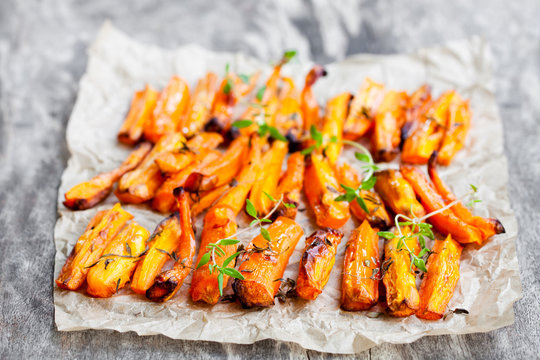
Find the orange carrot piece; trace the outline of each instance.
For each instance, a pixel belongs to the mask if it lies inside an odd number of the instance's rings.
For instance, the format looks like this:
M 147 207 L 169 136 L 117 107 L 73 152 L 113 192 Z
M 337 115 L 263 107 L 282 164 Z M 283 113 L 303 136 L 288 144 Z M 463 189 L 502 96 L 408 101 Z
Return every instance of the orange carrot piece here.
M 143 134 L 143 130 L 146 122 L 150 121 L 152 114 L 156 105 L 159 94 L 160 93 L 147 84 L 144 90 L 136 92 L 132 101 L 130 109 L 126 118 L 118 134 L 118 140 L 123 143 L 129 145 L 133 145 L 137 143 L 141 140 Z
M 445 235 L 451 234 L 453 238 L 462 244 L 475 243 L 480 245 L 483 243 L 482 234 L 478 228 L 470 225 L 455 215 L 451 209 L 447 209 L 426 219 L 430 223 L 441 233 Z M 412 185 L 416 194 L 420 199 L 422 204 L 428 213 L 441 209 L 446 205 L 443 199 L 437 192 L 424 174 L 417 168 L 410 166 L 401 166 L 400 170 L 405 179 Z
M 90 269 L 87 276 L 87 292 L 90 296 L 103 298 L 110 297 L 125 286 L 129 282 L 132 275 L 135 270 L 139 257 L 145 252 L 146 245 L 146 241 L 150 235 L 147 230 L 135 222 L 132 222 L 119 233 L 105 249 L 103 253 L 99 259 Z
M 300 202 L 301 193 L 303 186 L 305 166 L 304 157 L 300 152 L 295 152 L 288 157 L 287 164 L 287 169 L 281 178 L 276 193 L 276 199 L 282 198 L 285 204 L 291 204 L 288 206 L 281 204 L 276 211 L 276 218 L 280 216 L 284 216 L 294 220 L 296 216 Z
M 452 297 L 459 278 L 460 257 L 462 250 L 462 246 L 452 239 L 450 234 L 444 241 L 436 240 L 432 250 L 433 252 L 428 259 L 427 266 L 427 272 L 422 281 L 419 294 L 420 298 L 420 303 L 418 311 L 416 313 L 417 317 L 429 320 L 437 320 L 442 318 L 448 304 Z
M 411 218 L 416 217 L 420 218 L 426 214 L 426 211 L 422 205 L 417 201 L 415 192 L 413 188 L 400 172 L 392 169 L 377 172 L 375 175 L 377 178 L 375 185 L 375 189 L 387 206 L 396 214 L 402 214 Z
M 189 204 L 188 193 L 185 192 L 183 188 L 177 188 L 174 192 L 178 205 L 180 220 L 181 232 L 179 244 L 175 254 L 177 259 L 172 269 L 161 273 L 157 276 L 152 286 L 146 292 L 146 297 L 153 301 L 163 302 L 167 301 L 175 295 L 182 285 L 185 279 L 190 273 L 193 263 L 193 258 L 195 254 L 196 244 Z
M 78 240 L 66 261 L 56 281 L 59 288 L 70 290 L 76 290 L 80 288 L 85 281 L 91 265 L 98 261 L 107 246 L 124 226 L 127 221 L 134 217 L 127 212 L 117 203 L 114 207 L 106 212 L 100 212 L 95 216 L 101 220 L 91 220 L 93 226 L 88 227 Z
M 460 96 L 456 94 L 449 106 L 448 122 L 447 122 L 444 134 L 439 151 L 438 163 L 442 165 L 449 165 L 456 153 L 463 148 L 470 125 L 472 115 L 470 110 L 468 101 L 463 101 Z
M 379 247 L 379 238 L 377 234 L 377 229 L 373 229 L 370 225 L 368 221 L 364 220 L 361 225 L 352 232 L 349 238 L 345 252 L 342 282 L 341 305 L 341 309 L 349 311 L 355 311 L 366 310 L 377 304 L 379 297 L 379 281 L 376 276 L 380 266 Z
M 190 97 L 188 84 L 184 80 L 177 76 L 173 76 L 164 90 L 159 96 L 152 116 L 144 125 L 144 137 L 151 142 L 155 143 L 163 136 L 177 131 L 182 118 L 187 111 L 189 104 L 189 97 Z
M 484 242 L 491 237 L 497 234 L 504 233 L 505 230 L 502 224 L 498 219 L 492 218 L 485 218 L 478 216 L 474 216 L 469 209 L 460 202 L 450 208 L 455 215 L 468 224 L 478 228 L 482 234 L 482 240 Z M 438 157 L 438 153 L 434 152 L 430 158 L 428 165 L 428 170 L 429 176 L 436 190 L 447 204 L 456 200 L 455 196 L 442 180 L 439 175 L 436 166 Z
M 115 194 L 122 202 L 131 203 L 141 203 L 152 198 L 164 179 L 155 161 L 155 160 L 161 153 L 178 149 L 183 147 L 185 143 L 185 139 L 180 133 L 174 133 L 163 137 L 156 143 L 151 151 L 137 167 L 133 170 L 124 174 L 120 179 Z
M 411 265 L 411 260 L 409 252 L 403 249 L 399 249 L 398 246 L 400 239 L 397 235 L 392 240 L 388 240 L 385 245 L 385 262 L 389 264 L 383 278 L 383 283 L 385 287 L 387 304 L 391 315 L 398 317 L 406 317 L 415 313 L 419 307 L 419 294 L 416 285 L 415 274 Z M 416 237 L 403 240 L 411 251 L 417 253 L 419 249 L 418 243 Z
M 321 65 L 315 65 L 308 73 L 305 80 L 305 84 L 301 94 L 301 107 L 304 132 L 308 132 L 313 124 L 317 129 L 320 123 L 319 114 L 320 111 L 319 106 L 312 89 L 313 86 L 320 77 L 326 76 L 326 71 Z
M 192 195 L 193 204 L 191 206 L 191 213 L 194 218 L 200 214 L 208 209 L 225 194 L 231 189 L 231 184 L 225 184 L 221 186 L 203 193 L 199 195 L 197 194 Z
M 311 234 L 306 240 L 306 245 L 300 263 L 296 291 L 299 297 L 308 300 L 315 300 L 321 293 L 329 279 L 330 274 L 335 262 L 335 256 L 337 252 L 337 248 L 341 241 L 343 234 L 341 231 L 329 228 L 318 230 Z
M 73 210 L 85 210 L 93 207 L 105 199 L 111 191 L 114 184 L 121 176 L 137 167 L 143 160 L 151 150 L 151 145 L 148 143 L 142 143 L 134 150 L 130 154 L 122 164 L 117 168 L 111 171 L 97 175 L 89 181 L 78 184 L 65 193 L 65 201 L 62 203 L 67 207 Z
M 372 127 L 374 122 L 373 121 L 377 108 L 381 101 L 384 95 L 384 85 L 376 82 L 368 78 L 366 78 L 351 102 L 349 115 L 348 115 L 344 125 L 344 138 L 351 140 L 357 140 L 369 131 Z
M 336 141 L 330 141 L 326 146 L 325 153 L 331 165 L 336 164 L 342 148 L 343 129 L 345 120 L 347 118 L 349 107 L 349 103 L 351 99 L 351 93 L 345 92 L 334 97 L 327 102 L 326 112 L 321 133 L 322 133 L 325 138 L 329 139 L 333 139 Z
M 333 199 L 342 194 L 340 185 L 337 180 L 333 169 L 330 165 L 328 159 L 317 153 L 312 153 L 307 160 L 304 181 L 304 190 L 309 204 L 315 214 L 316 222 L 319 227 L 329 227 L 339 229 L 350 219 L 349 204 L 345 202 L 338 202 Z
M 384 96 L 382 101 L 377 110 L 374 123 L 374 129 L 372 137 L 372 153 L 374 153 L 374 158 L 378 161 L 383 161 L 387 162 L 392 160 L 398 153 L 401 140 L 401 128 L 405 120 L 405 113 L 404 111 L 407 100 L 407 94 L 403 92 L 399 92 L 390 90 Z
M 208 120 L 210 115 L 216 94 L 218 90 L 218 76 L 212 72 L 208 72 L 205 76 L 199 80 L 191 98 L 191 101 L 187 115 L 180 125 L 180 130 L 185 136 L 190 137 L 199 132 L 204 126 Z
M 153 285 L 154 281 L 167 261 L 175 256 L 172 254 L 177 250 L 181 242 L 182 236 L 182 226 L 179 213 L 175 212 L 160 222 L 147 242 L 148 250 L 138 263 L 131 284 L 131 289 L 136 293 L 141 294 L 145 294 L 148 289 Z
M 274 297 L 278 292 L 284 272 L 290 257 L 298 241 L 303 235 L 303 230 L 295 221 L 285 217 L 280 217 L 274 222 L 267 229 L 272 240 L 271 243 L 264 239 L 262 235 L 255 237 L 248 246 L 243 257 L 244 262 L 240 265 L 239 270 L 245 278 L 244 280 L 236 279 L 233 284 L 233 288 L 236 295 L 239 300 L 244 307 L 267 307 L 274 304 Z M 257 249 L 263 249 L 268 247 L 271 244 L 271 250 L 255 251 Z

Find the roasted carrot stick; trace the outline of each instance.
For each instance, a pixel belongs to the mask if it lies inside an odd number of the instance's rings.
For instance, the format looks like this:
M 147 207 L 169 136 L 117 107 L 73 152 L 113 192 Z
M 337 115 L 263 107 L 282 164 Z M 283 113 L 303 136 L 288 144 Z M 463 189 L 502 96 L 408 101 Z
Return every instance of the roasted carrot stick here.
M 188 84 L 184 80 L 177 76 L 173 76 L 164 90 L 159 96 L 152 116 L 144 125 L 144 137 L 148 140 L 155 143 L 164 135 L 177 131 L 182 118 L 188 109 L 190 96 Z
M 344 225 L 350 218 L 349 209 L 349 204 L 345 202 L 338 202 L 333 199 L 342 194 L 340 185 L 337 180 L 333 169 L 330 165 L 328 159 L 321 154 L 317 153 L 313 153 L 306 159 L 306 167 L 304 179 L 304 189 L 309 204 L 315 214 L 316 222 L 319 227 L 329 227 L 338 229 Z
M 259 179 L 254 185 L 250 195 L 250 199 L 260 216 L 266 216 L 272 208 L 273 202 L 266 194 L 268 194 L 273 197 L 277 196 L 277 189 L 283 161 L 288 151 L 288 146 L 286 142 L 280 141 L 274 141 L 269 151 L 266 152 L 262 158 L 262 170 L 259 174 Z
M 237 179 L 237 185 L 233 187 L 220 199 L 213 206 L 205 215 L 200 247 L 196 263 L 198 264 L 204 254 L 208 252 L 207 246 L 211 243 L 215 243 L 222 239 L 228 239 L 237 232 L 236 216 L 240 212 L 251 189 L 253 184 L 257 180 L 261 165 L 261 141 L 258 136 L 252 138 L 250 151 L 247 161 Z M 202 266 L 194 271 L 190 292 L 193 301 L 203 301 L 210 304 L 216 304 L 220 296 L 217 271 L 210 273 L 209 264 Z M 222 266 L 225 260 L 236 252 L 238 245 L 218 245 L 225 254 L 215 254 L 216 265 Z M 229 276 L 224 275 L 223 281 L 224 287 L 228 284 Z M 234 267 L 236 262 L 230 262 L 226 267 Z
M 150 151 L 151 147 L 150 143 L 142 143 L 133 151 L 119 167 L 109 172 L 100 174 L 88 181 L 78 184 L 65 193 L 65 201 L 62 203 L 67 207 L 73 210 L 81 210 L 88 209 L 93 207 L 106 198 L 111 191 L 114 184 L 121 176 L 137 167 Z
M 455 215 L 451 209 L 447 209 L 428 218 L 428 222 L 432 224 L 439 232 L 445 235 L 451 234 L 454 239 L 463 244 L 471 243 L 482 244 L 482 234 L 478 228 L 470 225 Z M 446 205 L 443 199 L 437 192 L 424 174 L 417 168 L 410 166 L 401 166 L 400 170 L 405 179 L 412 185 L 417 196 L 419 197 L 424 208 L 429 213 L 442 209 Z
M 146 291 L 146 297 L 153 301 L 164 302 L 173 297 L 182 285 L 185 279 L 190 273 L 193 263 L 193 258 L 195 254 L 196 244 L 188 198 L 188 193 L 182 188 L 178 188 L 173 192 L 177 200 L 180 218 L 181 229 L 181 233 L 179 245 L 176 254 L 177 259 L 172 269 L 161 273 L 156 278 L 153 285 Z
M 223 137 L 216 133 L 205 132 L 198 134 L 187 141 L 186 146 L 170 152 L 163 152 L 156 157 L 155 161 L 162 173 L 169 176 L 182 170 L 190 164 L 200 158 L 200 154 L 214 149 L 222 143 Z
M 158 167 L 154 161 L 161 153 L 178 149 L 183 147 L 185 143 L 185 139 L 180 133 L 174 133 L 163 137 L 156 143 L 150 152 L 138 166 L 133 170 L 124 174 L 120 179 L 115 194 L 122 202 L 131 203 L 141 203 L 152 198 L 164 179 Z
M 448 303 L 452 297 L 459 278 L 460 257 L 462 250 L 462 246 L 452 239 L 450 234 L 444 241 L 436 240 L 432 250 L 433 254 L 428 258 L 427 267 L 427 272 L 424 277 L 420 287 L 420 303 L 419 308 L 416 314 L 419 318 L 430 320 L 436 320 L 442 318 Z
M 405 115 L 406 117 L 406 121 L 402 128 L 402 146 L 408 137 L 409 137 L 422 125 L 423 117 L 429 109 L 432 104 L 431 88 L 428 84 L 424 84 L 410 95 L 407 103 Z
M 299 152 L 295 152 L 288 157 L 287 164 L 287 169 L 281 178 L 276 193 L 276 199 L 281 198 L 285 204 L 292 204 L 293 206 L 281 204 L 276 211 L 277 216 L 275 217 L 284 216 L 294 220 L 296 216 L 300 202 L 300 198 L 303 185 L 305 165 L 304 160 L 304 156 Z
M 234 187 L 234 180 L 229 184 L 225 184 L 221 186 L 203 193 L 199 195 L 200 194 L 195 194 L 195 200 L 192 194 L 192 200 L 194 201 L 191 206 L 191 213 L 193 218 L 197 217 L 200 214 L 208 209 L 218 200 L 226 193 L 231 189 L 231 183 Z
M 383 200 L 385 204 L 389 206 L 395 214 L 402 214 L 411 218 L 416 217 L 420 218 L 426 214 L 423 206 L 418 202 L 413 188 L 400 172 L 392 169 L 377 172 L 375 175 L 377 178 L 375 185 L 375 189 Z
M 183 187 L 192 173 L 202 173 L 206 167 L 217 159 L 221 157 L 221 153 L 218 151 L 211 150 L 207 151 L 204 151 L 196 155 L 196 160 L 181 171 L 170 175 L 161 185 L 156 191 L 152 203 L 152 207 L 156 210 L 165 213 L 172 211 L 175 207 L 175 199 L 173 193 L 174 189 L 178 187 Z
M 234 291 L 241 304 L 245 307 L 267 307 L 274 304 L 274 297 L 278 292 L 281 282 L 282 277 L 291 255 L 297 243 L 303 234 L 303 230 L 295 221 L 285 217 L 280 217 L 274 222 L 267 229 L 272 240 L 271 243 L 264 239 L 262 235 L 255 237 L 247 247 L 247 251 L 243 256 L 244 262 L 240 265 L 239 270 L 245 278 L 244 280 L 235 279 L 233 286 Z M 271 249 L 260 251 L 256 249 L 267 249 L 269 244 Z
M 384 95 L 384 85 L 376 82 L 367 77 L 352 100 L 350 107 L 350 111 L 345 121 L 343 133 L 345 138 L 349 140 L 356 140 L 368 132 L 373 127 L 373 119 L 378 106 Z
M 377 110 L 374 123 L 374 129 L 372 137 L 372 147 L 375 159 L 379 161 L 391 161 L 398 153 L 401 140 L 401 128 L 405 120 L 405 108 L 407 100 L 407 94 L 404 92 L 400 92 L 389 90 L 384 96 L 382 101 Z
M 242 165 L 250 138 L 242 136 L 234 140 L 223 155 L 209 164 L 204 168 L 204 172 L 196 172 L 192 173 L 186 182 L 186 189 L 192 192 L 210 190 L 230 182 L 238 173 Z
M 232 117 L 234 113 L 234 109 L 239 99 L 244 97 L 252 91 L 257 83 L 260 73 L 258 72 L 249 77 L 246 82 L 246 77 L 241 77 L 233 73 L 228 73 L 226 77 L 222 82 L 215 98 L 211 116 L 205 127 L 206 131 L 216 132 L 222 134 L 226 134 L 229 130 L 232 123 Z
M 296 291 L 299 297 L 308 300 L 315 300 L 322 291 L 329 279 L 330 274 L 335 262 L 335 257 L 337 252 L 337 248 L 341 241 L 343 234 L 341 231 L 329 228 L 318 230 L 311 234 L 306 240 L 306 245 L 300 263 Z
M 129 145 L 133 145 L 137 143 L 141 140 L 145 123 L 150 120 L 158 99 L 159 93 L 150 86 L 148 84 L 143 91 L 138 91 L 136 92 L 132 101 L 130 109 L 126 118 L 118 134 L 118 140 L 123 143 Z
M 440 96 L 436 101 L 432 102 L 426 112 L 419 116 L 416 127 L 403 143 L 401 158 L 403 162 L 415 164 L 426 164 L 432 152 L 439 149 L 444 134 L 444 130 L 447 125 L 448 113 L 449 106 L 456 93 L 453 91 L 449 91 Z
M 150 235 L 147 230 L 135 222 L 132 222 L 119 233 L 105 249 L 103 253 L 99 259 L 90 269 L 87 276 L 87 291 L 89 295 L 96 297 L 110 297 L 129 282 L 137 264 L 139 257 L 144 254 L 146 246 L 146 241 Z
M 289 142 L 289 148 L 292 150 L 296 150 L 301 144 L 303 122 L 299 98 L 294 88 L 293 88 L 290 93 L 284 98 L 280 100 L 275 117 L 275 127 L 286 137 Z M 280 91 L 280 96 L 282 96 Z
M 208 120 L 214 101 L 218 88 L 218 76 L 212 72 L 208 72 L 205 76 L 199 80 L 191 98 L 191 102 L 186 116 L 180 124 L 180 130 L 185 136 L 190 137 L 199 132 L 204 126 Z
M 168 260 L 175 257 L 175 253 L 181 242 L 182 236 L 182 226 L 179 213 L 175 212 L 160 222 L 147 242 L 148 250 L 138 263 L 131 284 L 131 289 L 138 294 L 145 294 L 148 289 L 152 286 L 156 277 L 160 272 L 163 267 Z
M 471 117 L 472 115 L 470 110 L 468 101 L 463 101 L 457 92 L 449 106 L 448 112 L 449 110 L 448 120 L 439 151 L 438 163 L 442 165 L 449 165 L 452 159 L 455 155 L 464 145 L 470 125 Z
M 69 290 L 76 290 L 80 288 L 86 279 L 90 266 L 98 260 L 107 246 L 124 226 L 127 221 L 134 217 L 127 212 L 117 203 L 113 208 L 106 212 L 99 212 L 96 216 L 96 220 L 91 220 L 92 226 L 88 227 L 78 240 L 62 269 L 55 283 L 61 288 Z
M 363 209 L 356 200 L 350 202 L 350 209 L 352 214 L 361 222 L 367 220 L 371 225 L 380 229 L 385 229 L 392 225 L 392 220 L 386 209 L 382 200 L 376 192 L 362 189 L 360 190 L 360 194 L 367 208 L 368 212 Z M 360 183 L 359 175 L 349 164 L 345 162 L 336 167 L 336 173 L 340 183 L 355 189 L 359 187 Z
M 328 159 L 331 165 L 336 164 L 342 147 L 343 126 L 349 110 L 349 103 L 351 99 L 351 93 L 345 92 L 334 97 L 327 102 L 326 112 L 323 123 L 322 132 L 323 136 L 328 139 L 333 139 L 336 141 L 330 141 L 326 147 L 325 152 Z
M 320 77 L 326 76 L 327 72 L 321 65 L 315 65 L 309 72 L 306 77 L 304 87 L 301 94 L 301 107 L 303 122 L 303 126 L 304 132 L 308 132 L 313 124 L 317 129 L 320 125 L 319 114 L 320 111 L 319 106 L 312 89 L 313 86 Z
M 415 274 L 411 265 L 411 258 L 409 252 L 402 248 L 397 248 L 401 238 L 396 236 L 392 240 L 388 240 L 385 245 L 385 261 L 387 270 L 383 277 L 383 283 L 385 287 L 387 304 L 391 315 L 398 317 L 406 317 L 415 313 L 419 307 L 419 296 L 415 281 Z M 413 253 L 418 253 L 419 249 L 418 243 L 416 238 L 408 238 L 403 241 Z M 407 228 L 401 231 L 408 231 Z
M 466 206 L 465 207 L 460 201 L 450 208 L 454 214 L 466 223 L 479 229 L 482 234 L 482 238 L 484 242 L 493 235 L 504 233 L 505 229 L 499 220 L 494 218 L 485 218 L 478 216 L 474 216 Z M 449 188 L 445 184 L 439 176 L 436 166 L 438 158 L 438 153 L 434 152 L 430 158 L 428 165 L 428 170 L 429 176 L 436 190 L 447 204 L 456 200 L 455 196 Z
M 377 303 L 379 296 L 379 281 L 377 276 L 377 272 L 380 266 L 379 253 L 379 238 L 377 234 L 377 229 L 373 229 L 370 225 L 368 221 L 364 220 L 361 225 L 352 232 L 349 238 L 345 252 L 342 282 L 341 309 L 351 311 L 367 310 Z

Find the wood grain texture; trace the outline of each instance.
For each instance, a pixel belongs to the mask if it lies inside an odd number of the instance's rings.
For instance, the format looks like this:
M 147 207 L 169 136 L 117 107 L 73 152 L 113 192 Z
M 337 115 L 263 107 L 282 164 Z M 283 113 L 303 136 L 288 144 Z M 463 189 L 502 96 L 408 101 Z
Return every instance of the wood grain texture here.
M 535 0 L 506 1 L 498 0 L 435 2 L 426 0 L 375 2 L 346 1 L 331 6 L 321 1 L 191 2 L 136 0 L 128 6 L 107 1 L 3 0 L 0 6 L 0 358 L 118 358 L 122 357 L 203 359 L 210 358 L 295 358 L 328 359 L 336 356 L 303 350 L 298 345 L 267 340 L 251 345 L 236 345 L 172 340 L 163 336 L 140 337 L 135 334 L 104 331 L 59 332 L 55 329 L 52 297 L 54 248 L 53 229 L 56 219 L 57 188 L 69 154 L 65 142 L 66 123 L 75 101 L 78 82 L 84 71 L 87 59 L 85 50 L 106 18 L 138 40 L 170 48 L 190 41 L 215 50 L 242 51 L 266 59 L 276 58 L 283 48 L 296 48 L 308 57 L 323 63 L 357 52 L 387 53 L 403 52 L 477 34 L 484 36 L 493 46 L 497 95 L 505 130 L 505 150 L 509 160 L 511 202 L 518 218 L 520 232 L 517 248 L 525 297 L 515 305 L 516 321 L 514 325 L 484 334 L 428 337 L 408 345 L 384 344 L 351 358 L 397 359 L 444 358 L 526 359 L 537 358 L 540 345 L 540 234 L 540 162 L 537 155 L 540 150 L 540 35 L 537 16 L 540 12 L 540 3 Z

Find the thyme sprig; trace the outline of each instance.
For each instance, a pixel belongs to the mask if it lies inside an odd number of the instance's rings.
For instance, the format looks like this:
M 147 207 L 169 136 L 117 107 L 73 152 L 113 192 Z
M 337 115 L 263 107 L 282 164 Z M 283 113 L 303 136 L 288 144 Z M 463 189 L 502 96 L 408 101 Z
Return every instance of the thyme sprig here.
M 313 125 L 311 125 L 310 130 L 310 135 L 312 140 L 316 143 L 312 145 L 301 151 L 302 156 L 303 155 L 307 155 L 313 152 L 313 151 L 321 149 L 325 144 L 330 143 L 337 143 L 337 137 L 333 136 L 331 138 L 327 139 L 323 136 L 322 132 L 318 131 L 318 129 Z
M 270 218 L 283 202 L 283 198 L 280 198 L 272 210 L 264 217 L 259 218 L 256 209 L 250 200 L 246 198 L 246 212 L 251 216 L 255 218 L 247 227 L 239 231 L 227 238 L 221 239 L 214 243 L 210 243 L 206 247 L 209 251 L 204 254 L 197 265 L 196 269 L 208 264 L 209 270 L 211 274 L 215 271 L 219 272 L 217 277 L 219 290 L 221 297 L 223 294 L 223 283 L 225 275 L 238 279 L 243 280 L 244 276 L 237 270 L 231 267 L 226 267 L 239 255 L 247 251 L 241 249 L 225 259 L 220 266 L 216 261 L 216 256 L 220 257 L 225 256 L 225 252 L 220 246 L 234 245 L 241 242 L 235 238 L 254 227 L 259 226 L 261 235 L 270 245 L 271 241 L 270 234 L 262 225 L 263 224 L 272 222 Z M 271 250 L 270 246 L 267 247 Z
M 363 174 L 362 182 L 360 184 L 356 189 L 343 184 L 339 184 L 345 191 L 345 193 L 335 198 L 334 201 L 345 201 L 349 202 L 356 201 L 365 212 L 369 214 L 370 212 L 365 202 L 366 200 L 373 201 L 370 198 L 362 196 L 362 190 L 371 190 L 375 185 L 377 178 L 372 174 L 379 169 L 375 163 L 368 149 L 361 145 L 355 142 L 347 140 L 343 140 L 344 144 L 350 145 L 362 151 L 363 152 L 355 152 L 355 158 L 362 163 L 361 167 Z
M 426 220 L 431 217 L 449 209 L 463 200 L 476 194 L 478 190 L 477 187 L 471 184 L 471 190 L 461 198 L 456 199 L 445 206 L 439 209 L 425 215 L 419 218 L 415 216 L 409 217 L 402 214 L 398 214 L 394 217 L 399 239 L 396 247 L 398 250 L 405 250 L 410 254 L 411 262 L 410 271 L 412 272 L 412 265 L 424 272 L 427 272 L 426 262 L 429 256 L 433 251 L 426 246 L 426 238 L 433 240 L 435 240 L 435 236 L 432 230 L 432 225 L 424 222 Z M 407 240 L 417 237 L 420 247 L 420 251 L 417 255 L 408 247 Z M 392 240 L 397 236 L 392 232 L 382 231 L 377 234 L 385 239 Z M 401 228 L 403 226 L 411 226 L 412 233 L 408 235 L 404 235 Z M 406 220 L 402 222 L 398 221 L 401 219 Z
M 266 118 L 267 116 L 263 110 L 256 115 L 255 120 L 245 119 L 241 119 L 234 122 L 231 126 L 238 128 L 245 128 L 254 124 L 258 125 L 257 133 L 261 137 L 268 135 L 273 138 L 280 141 L 287 142 L 286 136 L 283 136 L 277 128 L 267 123 Z

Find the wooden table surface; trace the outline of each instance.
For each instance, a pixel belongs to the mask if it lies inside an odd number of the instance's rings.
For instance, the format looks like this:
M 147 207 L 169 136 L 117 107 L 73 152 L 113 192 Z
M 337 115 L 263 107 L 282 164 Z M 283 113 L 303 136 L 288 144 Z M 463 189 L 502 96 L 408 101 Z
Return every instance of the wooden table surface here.
M 69 154 L 65 141 L 66 124 L 76 99 L 78 83 L 87 63 L 86 50 L 103 21 L 108 19 L 135 39 L 169 48 L 191 42 L 216 50 L 242 51 L 266 59 L 276 58 L 283 48 L 297 48 L 318 62 L 325 63 L 355 53 L 399 53 L 479 34 L 491 43 L 494 56 L 497 95 L 505 130 L 505 151 L 509 160 L 510 196 L 521 229 L 517 245 L 524 296 L 515 306 L 516 319 L 514 325 L 488 333 L 457 336 L 427 337 L 408 345 L 385 344 L 359 354 L 358 358 L 440 358 L 531 359 L 540 357 L 540 204 L 540 76 L 540 3 L 536 0 L 505 1 L 497 0 L 435 2 L 427 0 L 399 1 L 334 1 L 315 0 L 293 1 L 201 1 L 193 2 L 137 0 L 123 3 L 107 1 L 2 0 L 0 8 L 0 358 L 118 358 L 122 357 L 203 359 L 210 358 L 331 358 L 335 355 L 307 351 L 295 344 L 265 340 L 252 345 L 240 345 L 172 340 L 163 336 L 140 337 L 133 333 L 102 331 L 58 332 L 55 327 L 52 295 L 54 250 L 53 230 L 56 219 L 57 188 Z

